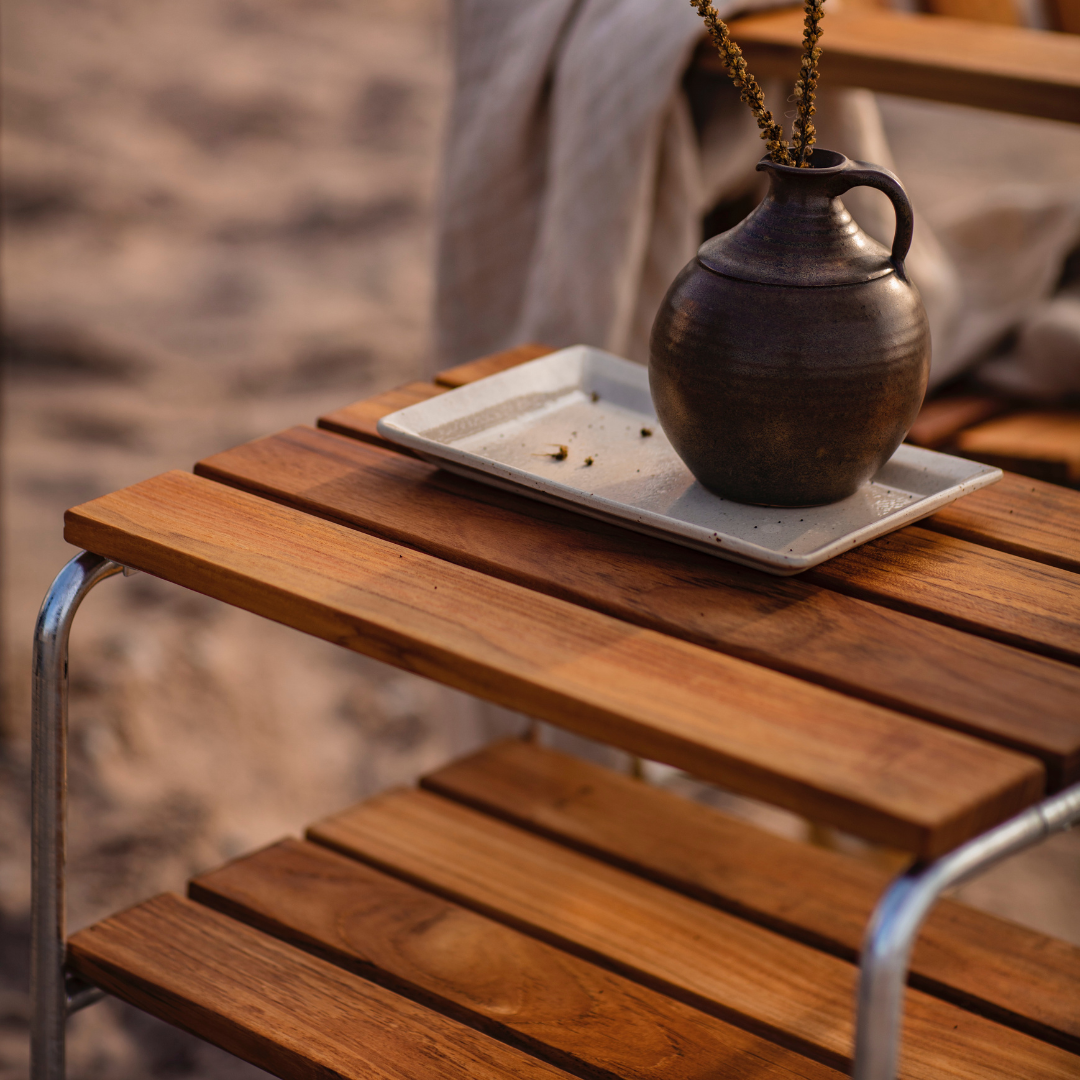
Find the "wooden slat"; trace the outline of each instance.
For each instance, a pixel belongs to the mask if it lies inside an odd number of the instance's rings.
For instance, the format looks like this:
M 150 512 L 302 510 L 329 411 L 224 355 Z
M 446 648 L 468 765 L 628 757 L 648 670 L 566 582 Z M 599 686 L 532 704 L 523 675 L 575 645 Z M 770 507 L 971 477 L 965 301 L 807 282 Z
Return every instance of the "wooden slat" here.
M 309 837 L 425 887 L 729 1021 L 772 1038 L 836 1068 L 849 1066 L 856 967 L 836 958 L 472 810 L 424 792 L 408 791 L 387 794 L 311 827 Z M 1076 1079 L 1076 1056 L 911 989 L 907 992 L 901 1076 L 908 1080 L 952 1077 L 985 1080 L 1045 1077 Z
M 1080 122 L 1080 41 L 1069 35 L 934 16 L 884 11 L 850 10 L 827 15 L 820 71 L 827 85 L 858 86 L 885 92 L 1073 122 Z M 802 11 L 789 9 L 748 16 L 731 22 L 732 37 L 741 46 L 750 70 L 758 77 L 795 78 L 801 53 Z M 720 67 L 714 50 L 702 54 L 707 65 Z
M 69 959 L 73 970 L 93 984 L 280 1077 L 301 1080 L 411 1080 L 421 1077 L 461 1080 L 567 1080 L 564 1072 L 494 1039 L 196 903 L 165 894 L 78 933 L 70 940 Z
M 453 763 L 422 779 L 423 787 L 503 819 L 844 958 L 855 961 L 871 911 L 891 879 L 886 870 L 831 850 L 783 839 L 689 800 L 574 758 L 518 740 L 508 740 Z M 911 985 L 1080 1053 L 1080 948 L 947 899 L 938 902 L 922 930 L 911 964 Z
M 732 788 L 876 840 L 932 857 L 1035 801 L 1043 787 L 1043 768 L 1037 761 L 757 666 L 516 586 L 188 474 L 173 471 L 67 512 L 65 538 L 71 543 L 306 632 L 653 759 L 665 761 Z
M 1067 487 L 1074 486 L 1070 480 L 1068 463 L 1062 459 L 1054 459 L 998 454 L 988 452 L 968 453 L 952 448 L 957 455 L 1019 475 L 1048 483 Z
M 999 397 L 967 394 L 953 397 L 935 399 L 924 403 L 914 423 L 908 433 L 907 441 L 916 445 L 933 449 L 950 443 L 961 430 L 1008 410 L 1010 402 Z
M 1080 0 L 1049 0 L 1048 6 L 1053 28 L 1067 33 L 1080 34 Z
M 804 576 L 818 584 L 902 610 L 1074 664 L 1080 662 L 1080 575 L 917 527 L 909 527 L 858 547 L 807 572 Z
M 839 1080 L 838 1072 L 427 892 L 315 844 L 288 840 L 194 880 L 191 897 L 266 931 L 583 1077 L 605 1080 L 707 1080 L 720 1076 L 734 1080 Z
M 1051 484 L 1007 473 L 1000 482 L 961 499 L 920 523 L 921 527 L 1026 558 L 1080 573 L 1080 493 Z
M 470 383 L 556 351 L 554 347 L 540 344 L 524 344 L 517 347 L 477 359 L 439 372 L 435 377 L 435 383 L 446 388 L 452 388 Z
M 967 455 L 980 460 L 988 456 L 996 460 L 1011 459 L 1060 464 L 1068 484 L 1080 485 L 1080 410 L 1044 410 L 1020 412 L 979 424 L 960 433 L 956 440 L 958 449 Z
M 423 464 L 307 428 L 296 429 L 219 454 L 196 467 L 201 474 L 400 541 L 447 560 L 892 707 L 1032 753 L 1045 762 L 1054 786 L 1080 775 L 1080 673 L 1077 669 L 823 589 L 800 578 L 777 578 L 456 477 Z
M 424 382 L 413 382 L 396 388 L 372 398 L 358 401 L 320 417 L 318 421 L 318 427 L 381 446 L 392 446 L 378 434 L 376 425 L 382 417 L 398 410 L 431 398 L 445 392 L 447 388 Z M 399 452 L 410 453 L 405 448 L 395 447 Z
M 1018 5 L 1008 0 L 927 0 L 923 8 L 932 14 L 961 19 L 988 22 L 1009 26 L 1022 26 Z

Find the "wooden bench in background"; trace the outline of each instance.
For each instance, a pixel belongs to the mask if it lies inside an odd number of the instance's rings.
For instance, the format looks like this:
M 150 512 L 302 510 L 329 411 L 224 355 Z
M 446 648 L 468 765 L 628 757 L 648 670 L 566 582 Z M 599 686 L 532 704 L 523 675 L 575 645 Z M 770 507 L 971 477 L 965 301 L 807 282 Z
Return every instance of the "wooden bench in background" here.
M 1080 122 L 1080 36 L 977 21 L 945 15 L 896 12 L 851 4 L 827 15 L 821 70 L 829 84 L 867 88 L 871 90 L 1071 122 Z M 755 76 L 792 80 L 798 69 L 803 27 L 801 9 L 783 9 L 733 20 L 731 30 Z M 721 64 L 713 49 L 702 48 L 696 62 L 721 71 Z

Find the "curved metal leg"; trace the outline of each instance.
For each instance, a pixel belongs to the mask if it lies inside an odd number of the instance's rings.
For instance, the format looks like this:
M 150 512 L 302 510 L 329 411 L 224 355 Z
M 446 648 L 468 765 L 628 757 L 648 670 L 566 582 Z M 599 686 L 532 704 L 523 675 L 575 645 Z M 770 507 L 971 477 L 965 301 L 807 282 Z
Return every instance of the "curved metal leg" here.
M 854 1080 L 896 1080 L 905 988 L 911 952 L 924 919 L 945 889 L 976 876 L 1004 858 L 1030 848 L 1053 833 L 1066 830 L 1080 820 L 1080 784 L 1074 785 L 929 864 L 917 865 L 895 880 L 879 901 L 864 938 L 858 996 Z
M 64 969 L 66 930 L 65 896 L 68 646 L 71 623 L 81 601 L 95 584 L 124 570 L 120 564 L 85 551 L 71 560 L 57 575 L 43 603 L 35 629 L 33 668 L 32 732 L 32 815 L 31 1080 L 63 1080 L 65 1068 L 65 1022 L 70 1008 Z M 78 1008 L 99 996 L 90 987 L 72 987 L 71 1007 Z

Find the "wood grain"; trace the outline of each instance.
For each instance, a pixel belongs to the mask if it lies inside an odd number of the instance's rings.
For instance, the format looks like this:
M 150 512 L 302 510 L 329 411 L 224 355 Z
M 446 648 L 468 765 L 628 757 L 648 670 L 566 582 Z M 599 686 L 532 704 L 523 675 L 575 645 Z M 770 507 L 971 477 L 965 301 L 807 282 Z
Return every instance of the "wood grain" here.
M 1080 121 L 1080 42 L 1073 36 L 936 16 L 884 11 L 850 10 L 830 14 L 821 65 L 822 77 L 831 85 L 857 86 L 885 92 L 1073 122 Z M 731 22 L 732 37 L 742 48 L 749 67 L 759 78 L 776 77 L 790 80 L 799 67 L 803 12 L 789 9 L 748 16 Z M 706 55 L 709 66 L 720 66 L 714 50 Z
M 1054 786 L 1080 775 L 1080 674 L 1077 669 L 813 585 L 804 578 L 777 578 L 456 477 L 424 464 L 306 428 L 299 428 L 222 453 L 197 465 L 198 473 L 410 545 L 441 558 L 655 629 L 1036 755 L 1045 763 Z
M 424 382 L 413 382 L 393 389 L 375 397 L 358 401 L 320 417 L 318 421 L 318 427 L 383 447 L 393 446 L 380 436 L 377 430 L 377 421 L 386 415 L 446 392 L 447 388 Z M 411 453 L 406 448 L 395 446 L 399 453 Z
M 1020 412 L 984 422 L 961 432 L 957 438 L 957 448 L 965 454 L 979 460 L 986 458 L 1027 460 L 1060 464 L 1068 483 L 1080 486 L 1080 410 L 1048 410 Z
M 749 824 L 631 778 L 517 739 L 495 744 L 424 777 L 423 787 L 851 961 L 856 960 L 869 916 L 891 878 L 886 870 L 834 851 L 779 838 Z M 1080 948 L 947 899 L 938 902 L 922 931 L 911 964 L 911 985 L 1078 1053 L 1080 1049 Z
M 1014 474 L 1007 473 L 1000 482 L 961 499 L 920 523 L 921 527 L 1058 567 L 1080 574 L 1080 492 Z
M 1080 663 L 1080 575 L 917 527 L 911 526 L 870 542 L 807 571 L 803 576 L 816 584 L 870 600 L 1074 664 Z
M 286 1080 L 415 1080 L 418 1076 L 457 1080 L 565 1080 L 565 1072 L 197 903 L 165 894 L 77 933 L 69 942 L 69 961 L 75 973 L 139 1008 L 188 1031 Z
M 424 792 L 404 791 L 381 796 L 311 827 L 308 837 L 379 867 L 719 1017 L 783 1043 L 842 1070 L 849 1066 L 856 967 L 843 961 L 462 806 Z M 1076 1056 L 911 989 L 906 998 L 902 1077 L 914 1080 L 949 1077 L 992 1078 L 1076 1077 Z
M 544 1059 L 591 1080 L 712 1080 L 719 1075 L 734 1080 L 839 1080 L 838 1072 L 446 900 L 315 844 L 287 840 L 192 881 L 191 897 Z
M 710 780 L 877 841 L 933 857 L 1037 800 L 1045 777 L 1038 761 L 801 681 L 437 559 L 188 474 L 172 472 L 90 502 L 67 512 L 65 538 L 71 543 L 327 640 L 638 754 L 684 768 Z
M 435 377 L 435 384 L 448 388 L 458 387 L 540 357 L 556 351 L 554 346 L 532 343 L 517 346 L 511 349 L 483 357 L 439 372 Z

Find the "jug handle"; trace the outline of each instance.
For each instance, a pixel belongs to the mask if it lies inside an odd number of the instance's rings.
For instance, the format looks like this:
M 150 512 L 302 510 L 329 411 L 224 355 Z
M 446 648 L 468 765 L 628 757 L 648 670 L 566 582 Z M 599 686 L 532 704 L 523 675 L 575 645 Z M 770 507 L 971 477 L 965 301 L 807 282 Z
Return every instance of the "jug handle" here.
M 868 186 L 884 192 L 892 202 L 895 212 L 896 224 L 890 259 L 898 276 L 903 280 L 907 280 L 904 262 L 911 246 L 914 224 L 912 207 L 903 184 L 893 172 L 871 163 L 849 159 L 834 178 L 832 195 L 838 196 L 856 186 Z

